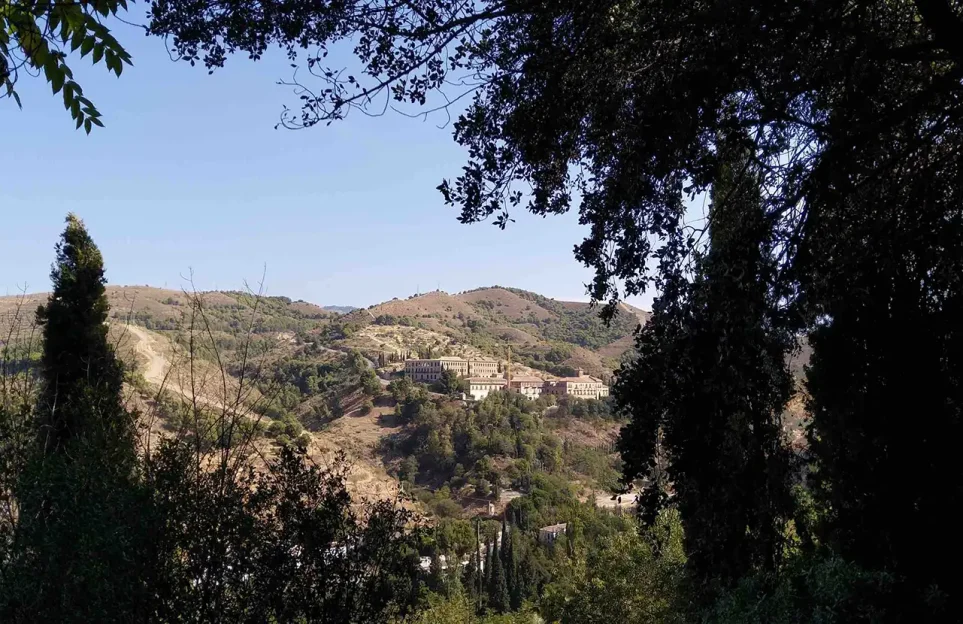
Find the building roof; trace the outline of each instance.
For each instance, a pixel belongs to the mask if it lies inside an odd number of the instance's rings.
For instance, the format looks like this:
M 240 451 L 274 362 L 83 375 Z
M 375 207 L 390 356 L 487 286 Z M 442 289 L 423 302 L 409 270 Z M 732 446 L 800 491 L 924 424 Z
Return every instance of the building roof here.
M 545 383 L 545 380 L 537 377 L 531 376 L 524 376 L 520 375 L 518 376 L 513 375 L 511 378 L 511 382 L 529 383 Z
M 568 377 L 556 379 L 551 381 L 556 383 L 561 382 L 591 383 L 603 383 L 602 381 L 596 378 L 589 376 L 583 376 L 581 377 Z
M 437 360 L 446 361 L 466 361 L 465 359 L 460 357 L 454 356 L 442 356 L 438 358 L 436 358 Z
M 504 379 L 502 379 L 491 377 L 473 377 L 465 379 L 470 383 L 488 383 L 496 385 L 504 385 L 508 382 Z
M 559 523 L 561 524 L 552 525 L 540 528 L 540 532 L 550 532 L 555 533 L 565 531 L 567 528 L 567 523 Z

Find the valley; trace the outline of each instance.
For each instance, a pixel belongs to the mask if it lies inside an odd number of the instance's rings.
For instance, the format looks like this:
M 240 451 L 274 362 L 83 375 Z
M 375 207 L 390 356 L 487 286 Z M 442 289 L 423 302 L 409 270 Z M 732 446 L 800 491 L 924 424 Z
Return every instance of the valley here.
M 455 458 L 441 459 L 426 450 L 419 429 L 425 425 L 408 411 L 458 420 L 475 409 L 430 388 L 407 390 L 400 397 L 395 387 L 403 377 L 404 359 L 422 356 L 484 358 L 511 365 L 512 376 L 542 379 L 584 370 L 609 381 L 623 353 L 632 343 L 632 331 L 649 313 L 623 305 L 610 326 L 600 323 L 597 309 L 578 302 L 558 302 L 527 291 L 494 287 L 453 295 L 437 292 L 390 301 L 365 309 L 343 307 L 333 310 L 301 301 L 236 292 L 189 293 L 143 286 L 109 286 L 111 337 L 117 352 L 133 372 L 131 389 L 138 403 L 156 419 L 150 435 L 169 435 L 183 425 L 180 413 L 194 405 L 211 414 L 238 413 L 250 420 L 261 434 L 256 444 L 266 459 L 282 444 L 297 441 L 307 446 L 311 458 L 325 466 L 343 452 L 351 467 L 346 483 L 358 501 L 398 498 L 404 490 L 412 505 L 431 515 L 457 516 L 486 511 L 489 500 L 498 514 L 514 496 L 512 485 L 519 477 L 514 464 L 526 455 L 494 447 L 470 452 L 472 464 L 453 471 Z M 620 424 L 607 415 L 571 414 L 545 402 L 534 407 L 527 462 L 566 475 L 585 499 L 596 497 L 605 507 L 618 472 L 613 444 Z M 21 310 L 33 310 L 45 295 L 29 295 L 19 299 Z M 0 315 L 12 315 L 18 299 L 0 297 Z M 491 435 L 512 430 L 507 423 L 492 423 Z M 441 488 L 456 506 L 439 503 L 436 489 Z M 423 464 L 415 476 L 410 468 L 417 455 Z M 437 423 L 442 431 L 452 426 Z

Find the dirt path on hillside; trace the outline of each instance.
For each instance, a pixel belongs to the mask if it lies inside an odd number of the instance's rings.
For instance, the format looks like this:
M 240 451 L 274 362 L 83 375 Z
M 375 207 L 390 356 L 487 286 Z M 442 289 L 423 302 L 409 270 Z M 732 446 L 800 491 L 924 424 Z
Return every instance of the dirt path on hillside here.
M 312 455 L 323 464 L 330 464 L 338 450 L 344 452 L 350 465 L 348 476 L 348 490 L 360 500 L 398 499 L 400 483 L 386 472 L 376 451 L 382 437 L 400 430 L 394 423 L 384 421 L 384 417 L 392 414 L 391 408 L 377 408 L 367 415 L 362 415 L 356 410 L 340 418 L 324 431 L 312 433 L 315 443 Z M 177 369 L 171 370 L 171 363 L 161 337 L 139 326 L 127 325 L 126 329 L 133 340 L 133 351 L 140 357 L 139 367 L 148 383 L 156 387 L 161 387 L 181 395 L 191 401 L 192 395 L 190 384 L 176 376 Z M 224 407 L 221 402 L 198 395 L 197 400 L 218 408 Z M 145 358 L 147 366 L 140 366 Z
M 165 383 L 165 377 L 170 367 L 170 363 L 164 355 L 157 352 L 154 347 L 156 338 L 148 333 L 145 329 L 132 325 L 127 325 L 126 330 L 137 339 L 134 349 L 136 353 L 147 358 L 147 366 L 143 373 L 146 380 L 151 384 L 160 386 Z
M 136 340 L 134 347 L 134 352 L 147 360 L 146 368 L 142 372 L 148 383 L 180 395 L 189 400 L 195 399 L 195 393 L 188 384 L 182 385 L 176 375 L 176 369 L 172 369 L 172 364 L 168 357 L 159 344 L 159 337 L 145 329 L 134 325 L 129 324 L 124 327 Z M 196 392 L 196 399 L 206 405 L 220 409 L 224 408 L 224 402 Z

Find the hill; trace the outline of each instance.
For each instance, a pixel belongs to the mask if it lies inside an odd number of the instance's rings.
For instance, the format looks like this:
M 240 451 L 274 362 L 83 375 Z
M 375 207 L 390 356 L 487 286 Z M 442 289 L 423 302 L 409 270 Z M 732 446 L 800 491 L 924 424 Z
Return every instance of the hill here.
M 195 294 L 143 286 L 109 286 L 111 333 L 119 354 L 130 366 L 131 397 L 141 413 L 150 416 L 148 430 L 151 438 L 178 432 L 192 403 L 213 414 L 237 403 L 261 439 L 261 452 L 268 457 L 278 445 L 297 441 L 308 444 L 318 459 L 329 460 L 335 452 L 345 452 L 354 466 L 349 481 L 353 493 L 363 498 L 393 498 L 399 490 L 399 477 L 414 478 L 404 468 L 398 449 L 421 449 L 417 423 L 399 421 L 397 400 L 383 390 L 400 366 L 399 354 L 425 352 L 506 357 L 510 346 L 514 369 L 567 373 L 578 367 L 595 374 L 610 374 L 639 321 L 645 321 L 646 313 L 625 307 L 609 327 L 600 322 L 595 309 L 585 303 L 556 301 L 537 294 L 510 288 L 485 288 L 455 295 L 439 292 L 341 312 L 285 297 L 258 297 L 246 292 L 220 291 Z M 612 484 L 616 461 L 610 448 L 619 424 L 593 416 L 592 422 L 566 417 L 531 424 L 532 448 L 538 457 L 557 452 L 570 479 L 589 488 Z M 475 462 L 489 453 L 494 462 L 487 477 L 470 465 L 458 479 L 446 464 L 445 480 L 461 507 L 478 507 L 484 481 L 515 462 L 500 443 L 454 459 Z M 28 325 L 46 293 L 0 298 L 0 343 L 12 342 L 7 333 L 19 309 L 21 324 Z M 457 406 L 430 392 L 418 399 L 448 422 L 474 422 Z M 514 496 L 510 479 L 503 482 L 507 492 L 491 491 L 498 507 Z M 426 451 L 413 453 L 426 465 L 442 460 Z M 38 346 L 35 342 L 23 363 L 36 358 Z M 421 502 L 430 511 L 439 501 L 429 497 Z M 486 435 L 496 435 L 500 423 Z
M 560 375 L 573 374 L 578 367 L 591 374 L 609 376 L 618 365 L 620 358 L 633 344 L 633 333 L 639 324 L 647 321 L 649 313 L 623 304 L 610 323 L 606 324 L 598 316 L 599 310 L 587 303 L 559 301 L 519 289 L 495 286 L 454 294 L 437 291 L 402 300 L 395 299 L 352 314 L 342 319 L 348 330 L 345 340 L 353 346 L 367 352 L 387 351 L 405 349 L 424 354 L 430 347 L 435 354 L 459 354 L 469 348 L 502 358 L 511 350 L 513 360 L 532 368 Z

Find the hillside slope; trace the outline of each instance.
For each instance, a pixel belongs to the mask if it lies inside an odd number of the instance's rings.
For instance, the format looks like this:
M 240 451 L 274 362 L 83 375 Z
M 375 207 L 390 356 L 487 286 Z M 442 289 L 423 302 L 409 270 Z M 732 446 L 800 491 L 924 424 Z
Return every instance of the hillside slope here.
M 542 371 L 565 375 L 580 367 L 593 374 L 608 375 L 644 314 L 626 307 L 608 327 L 600 322 L 596 309 L 584 303 L 555 301 L 530 292 L 501 287 L 485 288 L 455 295 L 437 292 L 402 300 L 396 299 L 369 308 L 332 311 L 313 304 L 284 297 L 256 297 L 242 292 L 206 292 L 196 296 L 180 291 L 139 286 L 110 286 L 106 292 L 111 306 L 110 323 L 118 354 L 139 374 L 134 384 L 146 409 L 162 385 L 170 402 L 190 403 L 195 390 L 201 406 L 218 411 L 237 393 L 243 371 L 247 406 L 265 428 L 265 453 L 281 440 L 309 436 L 316 459 L 328 461 L 340 450 L 355 464 L 349 479 L 353 493 L 364 498 L 394 498 L 399 492 L 399 481 L 391 475 L 380 450 L 384 440 L 401 436 L 390 397 L 382 396 L 371 409 L 364 380 L 381 355 L 391 353 L 396 361 L 379 372 L 386 376 L 401 367 L 400 354 L 496 355 L 504 361 L 510 347 L 514 370 L 521 374 Z M 21 324 L 30 325 L 35 308 L 46 300 L 44 292 L 23 297 L 0 297 L 0 331 L 9 328 L 18 309 Z M 557 427 L 558 438 L 593 446 L 601 442 L 574 425 Z M 172 421 L 154 426 L 151 435 L 161 435 L 172 427 Z M 185 354 L 193 347 L 198 360 L 189 368 Z M 368 360 L 351 354 L 358 349 Z M 254 369 L 260 377 L 249 377 Z
M 524 290 L 496 286 L 478 289 L 454 295 L 438 291 L 402 300 L 392 300 L 342 318 L 350 327 L 346 342 L 365 351 L 389 350 L 401 347 L 425 356 L 430 348 L 433 355 L 461 355 L 467 346 L 504 359 L 511 348 L 513 361 L 554 374 L 567 375 L 580 368 L 591 374 L 609 376 L 616 367 L 624 352 L 633 346 L 633 334 L 638 325 L 647 321 L 649 313 L 626 305 L 620 307 L 614 319 L 606 325 L 598 316 L 599 309 L 586 303 L 558 301 Z M 366 329 L 373 325 L 392 329 L 388 332 Z M 402 328 L 412 328 L 423 333 L 419 336 Z M 390 333 L 393 340 L 379 339 L 379 332 L 384 339 Z M 397 340 L 406 333 L 403 345 Z

